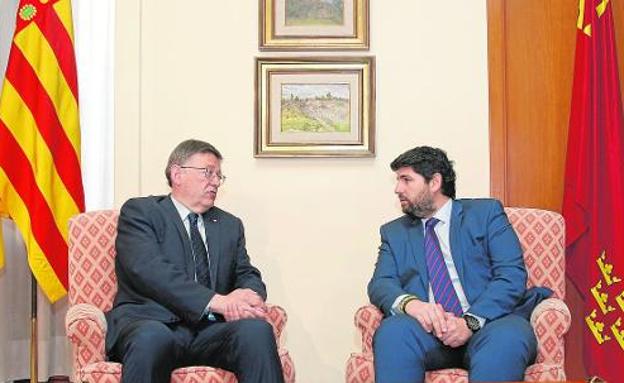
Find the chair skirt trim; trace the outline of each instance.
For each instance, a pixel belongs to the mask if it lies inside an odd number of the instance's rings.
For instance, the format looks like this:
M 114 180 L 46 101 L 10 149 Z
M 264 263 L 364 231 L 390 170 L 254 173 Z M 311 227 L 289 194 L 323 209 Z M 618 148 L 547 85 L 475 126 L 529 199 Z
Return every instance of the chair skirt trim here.
M 238 383 L 234 374 L 228 371 L 216 368 L 204 366 L 190 366 L 176 369 L 172 374 L 171 383 Z M 122 364 L 114 362 L 98 362 L 89 364 L 76 373 L 76 382 L 101 383 L 120 383 L 122 372 Z M 289 353 L 286 349 L 280 348 L 278 351 L 282 364 L 285 383 L 295 383 L 295 372 L 294 365 Z
M 347 362 L 346 369 L 346 383 L 374 383 L 375 379 L 373 357 L 372 353 L 352 353 Z M 525 373 L 525 381 L 530 382 L 553 381 L 565 381 L 566 377 L 563 365 L 550 364 L 544 363 L 537 363 L 528 367 Z M 430 383 L 468 383 L 468 371 L 461 369 L 444 369 L 440 370 L 430 371 L 426 373 L 425 382 Z

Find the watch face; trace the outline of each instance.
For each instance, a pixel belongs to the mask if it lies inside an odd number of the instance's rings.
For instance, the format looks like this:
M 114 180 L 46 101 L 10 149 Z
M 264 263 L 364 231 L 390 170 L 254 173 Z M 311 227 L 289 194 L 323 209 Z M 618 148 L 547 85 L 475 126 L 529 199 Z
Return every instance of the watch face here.
M 464 318 L 466 322 L 467 326 L 471 331 L 475 332 L 479 330 L 480 329 L 480 325 L 478 320 L 472 316 L 466 315 Z

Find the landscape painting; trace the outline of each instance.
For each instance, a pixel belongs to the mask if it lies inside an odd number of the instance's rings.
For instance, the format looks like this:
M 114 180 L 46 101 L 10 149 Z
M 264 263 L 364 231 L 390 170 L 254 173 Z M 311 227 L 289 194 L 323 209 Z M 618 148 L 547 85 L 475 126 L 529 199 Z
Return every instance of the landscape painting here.
M 260 0 L 260 22 L 259 46 L 260 50 L 367 50 L 369 46 L 369 0 Z
M 256 73 L 254 151 L 255 157 L 374 157 L 375 90 L 374 85 L 374 57 L 367 56 L 361 57 L 256 57 Z
M 285 25 L 290 26 L 323 25 L 342 25 L 344 22 L 344 0 L 285 0 Z
M 280 129 L 282 133 L 304 132 L 309 133 L 346 133 L 350 132 L 350 85 L 346 84 L 281 84 L 281 120 Z

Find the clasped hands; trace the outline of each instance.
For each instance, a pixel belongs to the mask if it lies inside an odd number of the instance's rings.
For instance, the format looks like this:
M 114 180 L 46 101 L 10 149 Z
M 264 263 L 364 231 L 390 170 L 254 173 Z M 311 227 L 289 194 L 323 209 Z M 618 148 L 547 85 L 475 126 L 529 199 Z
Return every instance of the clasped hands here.
M 216 294 L 210 302 L 210 310 L 223 315 L 226 321 L 233 321 L 241 319 L 252 318 L 266 319 L 267 313 L 267 308 L 265 302 L 257 293 L 250 289 L 241 289 L 239 288 L 226 295 Z
M 450 312 L 445 312 L 441 305 L 437 303 L 424 302 L 417 300 L 412 300 L 405 307 L 405 313 L 417 320 L 428 333 L 433 333 L 443 344 L 454 348 L 464 345 L 472 335 L 472 331 L 468 328 L 464 319 L 456 316 Z

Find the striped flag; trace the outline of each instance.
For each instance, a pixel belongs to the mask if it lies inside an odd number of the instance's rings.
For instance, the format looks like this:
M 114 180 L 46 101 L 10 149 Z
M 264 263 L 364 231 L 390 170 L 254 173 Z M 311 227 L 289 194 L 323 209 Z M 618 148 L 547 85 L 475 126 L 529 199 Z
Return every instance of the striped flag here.
M 67 251 L 68 221 L 70 217 L 84 210 L 84 197 L 80 168 L 80 141 L 77 78 L 73 42 L 73 32 L 70 0 L 20 0 L 15 31 L 0 100 L 0 212 L 4 211 L 13 220 L 24 239 L 30 268 L 46 296 L 53 302 L 63 297 L 67 291 Z

